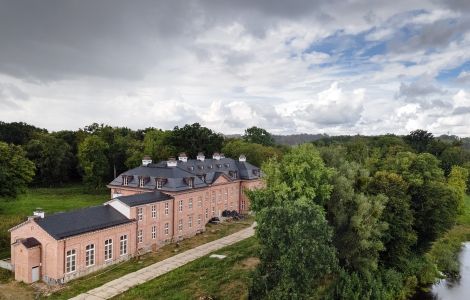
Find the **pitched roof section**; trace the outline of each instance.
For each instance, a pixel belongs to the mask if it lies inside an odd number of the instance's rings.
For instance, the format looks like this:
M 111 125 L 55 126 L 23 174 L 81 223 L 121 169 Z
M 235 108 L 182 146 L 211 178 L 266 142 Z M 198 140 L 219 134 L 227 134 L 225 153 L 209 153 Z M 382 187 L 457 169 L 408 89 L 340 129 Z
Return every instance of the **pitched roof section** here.
M 114 198 L 119 200 L 125 204 L 130 207 L 146 204 L 156 202 L 168 200 L 172 199 L 172 197 L 166 194 L 156 191 L 158 192 L 152 192 L 137 194 L 126 196 L 122 196 Z
M 21 240 L 21 243 L 27 248 L 32 248 L 41 245 L 41 244 L 38 240 L 33 237 L 31 237 Z
M 143 188 L 150 190 L 156 190 L 156 179 L 164 179 L 161 190 L 171 192 L 183 191 L 191 189 L 187 182 L 187 178 L 192 178 L 193 182 L 193 188 L 198 188 L 205 187 L 211 184 L 222 174 L 224 174 L 233 180 L 252 180 L 260 178 L 260 169 L 247 162 L 242 162 L 229 158 L 221 158 L 220 160 L 210 159 L 201 160 L 189 159 L 186 162 L 178 161 L 176 167 L 168 167 L 166 161 L 139 167 L 129 170 L 121 174 L 110 183 L 111 186 L 123 186 L 123 177 L 128 175 L 128 187 L 139 188 L 139 177 L 147 178 Z
M 36 219 L 35 222 L 50 235 L 57 240 L 93 231 L 107 228 L 131 222 L 134 222 L 127 218 L 114 208 L 108 205 L 102 205 L 100 206 L 90 207 L 69 212 L 59 213 Z

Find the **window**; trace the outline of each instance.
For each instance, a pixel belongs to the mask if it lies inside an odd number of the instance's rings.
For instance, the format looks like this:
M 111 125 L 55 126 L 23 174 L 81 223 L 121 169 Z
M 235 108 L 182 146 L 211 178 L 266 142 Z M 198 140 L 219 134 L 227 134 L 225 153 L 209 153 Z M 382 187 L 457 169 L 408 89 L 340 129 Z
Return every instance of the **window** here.
M 212 203 L 215 203 L 216 199 L 216 192 L 214 191 L 212 191 Z
M 189 216 L 188 225 L 189 228 L 192 228 L 192 216 Z
M 219 190 L 219 191 L 218 195 L 219 193 L 218 198 L 218 203 L 221 203 L 222 199 L 222 190 Z
M 202 225 L 201 224 L 202 215 L 198 215 L 198 225 Z
M 165 223 L 164 229 L 165 235 L 168 235 L 169 233 L 169 223 Z
M 212 215 L 214 218 L 215 214 L 215 207 L 212 207 Z
M 205 219 L 208 219 L 208 208 L 206 208 L 205 211 Z
M 165 204 L 165 215 L 168 215 L 169 213 L 169 204 L 167 201 Z
M 157 232 L 155 224 L 153 227 L 152 225 L 152 233 L 151 231 L 152 235 L 152 239 L 156 239 L 157 235 Z
M 152 218 L 155 219 L 157 218 L 156 206 L 154 205 L 152 205 L 151 208 Z
M 183 200 L 179 200 L 179 212 L 182 212 L 183 210 Z
M 143 231 L 144 230 L 140 229 L 138 231 L 138 243 L 143 243 Z
M 198 199 L 198 207 L 202 207 L 202 196 L 199 196 Z
M 188 204 L 189 209 L 192 209 L 193 205 L 193 200 L 194 199 L 190 198 Z
M 156 182 L 156 188 L 158 189 L 162 189 L 163 183 L 164 182 L 160 179 L 159 178 Z
M 107 239 L 109 240 L 105 240 L 105 246 L 104 253 L 105 253 L 104 257 L 105 261 L 108 260 L 112 259 L 112 248 L 113 244 L 112 239 Z
M 123 184 L 124 186 L 128 186 L 128 177 L 127 176 L 123 176 Z
M 182 231 L 183 229 L 183 221 L 181 218 L 179 221 L 178 227 L 179 231 Z
M 234 205 L 233 201 L 231 202 L 230 203 L 230 207 L 233 211 L 233 203 Z
M 193 186 L 193 178 L 189 178 L 188 181 L 188 185 L 191 189 Z
M 127 253 L 127 235 L 124 235 L 120 237 L 120 255 L 123 256 L 121 255 L 126 255 Z
M 139 178 L 139 187 L 143 188 L 145 183 L 144 178 Z
M 138 219 L 139 221 L 143 220 L 143 209 L 142 207 L 138 207 L 137 210 Z
M 73 249 L 66 252 L 66 273 L 70 273 L 76 271 L 76 251 L 77 250 Z
M 87 267 L 89 266 L 93 266 L 95 263 L 95 245 L 93 244 L 91 244 L 86 246 L 85 261 Z
M 242 199 L 241 202 L 241 210 L 244 211 L 245 209 L 245 200 Z

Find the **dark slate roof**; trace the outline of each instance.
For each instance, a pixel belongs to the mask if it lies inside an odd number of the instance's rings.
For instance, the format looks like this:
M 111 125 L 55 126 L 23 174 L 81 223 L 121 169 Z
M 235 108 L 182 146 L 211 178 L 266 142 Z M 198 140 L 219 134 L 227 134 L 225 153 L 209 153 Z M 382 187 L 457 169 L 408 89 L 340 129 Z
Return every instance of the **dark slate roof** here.
M 102 205 L 100 206 L 90 207 L 69 212 L 59 213 L 36 219 L 35 220 L 38 225 L 53 237 L 58 240 L 68 237 L 77 235 L 92 231 L 103 229 L 122 224 L 133 222 L 118 211 L 109 205 Z
M 114 198 L 119 200 L 128 206 L 132 207 L 135 206 L 151 203 L 156 202 L 172 199 L 172 197 L 166 194 L 157 191 L 155 192 L 150 192 L 126 196 L 122 196 Z
M 156 178 L 162 178 L 166 180 L 161 190 L 171 192 L 183 191 L 191 189 L 186 182 L 185 178 L 193 178 L 194 182 L 194 188 L 198 188 L 205 187 L 213 183 L 222 174 L 226 174 L 230 179 L 236 171 L 237 177 L 232 180 L 251 180 L 260 178 L 260 169 L 247 162 L 242 162 L 229 158 L 221 158 L 220 160 L 212 159 L 206 159 L 202 161 L 188 158 L 187 162 L 177 161 L 177 166 L 173 167 L 168 167 L 166 161 L 139 167 L 129 170 L 121 174 L 110 183 L 111 186 L 122 186 L 123 182 L 123 176 L 132 176 L 127 186 L 137 188 L 139 187 L 139 176 L 149 178 L 143 187 L 149 190 L 156 190 Z
M 32 248 L 41 245 L 41 244 L 38 240 L 33 237 L 29 237 L 29 238 L 24 239 L 20 242 L 27 248 Z

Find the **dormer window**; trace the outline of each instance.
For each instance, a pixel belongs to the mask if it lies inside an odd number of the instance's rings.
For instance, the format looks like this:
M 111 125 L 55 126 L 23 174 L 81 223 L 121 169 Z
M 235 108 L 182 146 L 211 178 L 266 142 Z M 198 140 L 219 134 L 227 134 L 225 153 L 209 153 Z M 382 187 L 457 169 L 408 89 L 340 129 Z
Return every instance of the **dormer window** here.
M 123 184 L 124 186 L 128 186 L 128 181 L 129 183 L 128 176 L 123 176 Z
M 235 171 L 229 171 L 229 176 L 233 179 L 237 179 L 237 172 Z
M 217 167 L 220 168 L 222 167 L 222 164 L 217 164 Z
M 142 188 L 144 187 L 145 183 L 145 181 L 143 177 L 140 177 L 139 180 L 139 187 Z
M 209 165 L 208 168 L 211 169 L 213 168 L 213 165 Z
M 194 170 L 194 166 L 190 166 L 189 165 L 188 170 L 193 171 Z
M 164 178 L 155 178 L 155 183 L 156 189 L 162 189 L 162 188 L 166 182 L 168 180 Z
M 227 162 L 225 165 L 226 168 L 229 168 L 230 166 L 229 162 L 228 164 Z
M 193 180 L 195 180 L 193 178 L 189 178 L 188 181 L 188 186 L 191 188 L 193 188 L 193 184 L 194 184 Z
M 259 177 L 260 173 L 258 169 L 255 169 L 251 172 L 253 172 L 253 175 Z
M 205 169 L 204 168 L 204 167 L 205 166 L 201 165 L 197 167 L 201 170 Z
M 156 188 L 158 189 L 162 189 L 163 183 L 162 185 L 162 180 L 157 180 L 156 184 Z

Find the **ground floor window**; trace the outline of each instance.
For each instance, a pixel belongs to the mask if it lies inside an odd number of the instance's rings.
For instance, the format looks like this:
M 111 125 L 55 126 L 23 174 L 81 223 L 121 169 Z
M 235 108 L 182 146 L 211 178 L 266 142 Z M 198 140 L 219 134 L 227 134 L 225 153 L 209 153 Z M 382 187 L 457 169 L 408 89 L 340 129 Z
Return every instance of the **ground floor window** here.
M 168 235 L 169 233 L 169 223 L 165 223 L 164 232 L 165 230 L 165 235 Z
M 76 271 L 76 251 L 77 250 L 73 249 L 66 252 L 66 273 L 70 273 Z
M 244 211 L 245 209 L 245 200 L 241 200 L 241 210 Z
M 87 268 L 89 266 L 93 266 L 95 263 L 95 245 L 93 244 L 91 244 L 86 246 L 85 260 Z
M 201 223 L 202 215 L 198 215 L 198 225 L 202 224 Z
M 143 231 L 144 230 L 140 229 L 138 231 L 138 241 L 139 243 L 143 243 Z
M 183 221 L 181 218 L 179 221 L 178 227 L 179 231 L 182 231 L 183 229 Z
M 123 256 L 121 255 L 126 255 L 127 253 L 127 235 L 124 235 L 120 237 L 120 255 Z
M 109 260 L 112 259 L 113 255 L 112 250 L 113 243 L 112 239 L 107 239 L 109 240 L 105 240 L 104 257 L 105 260 Z

